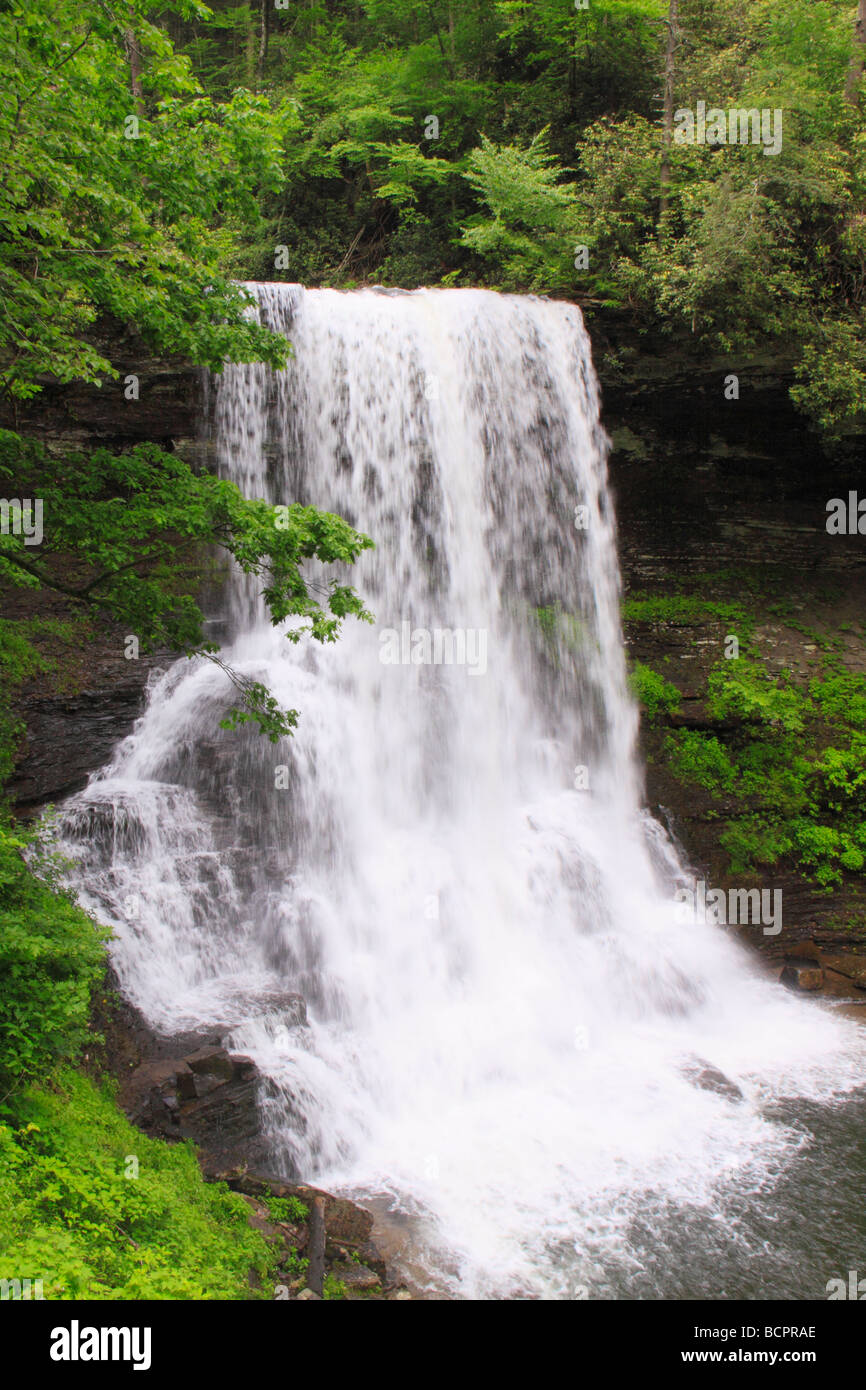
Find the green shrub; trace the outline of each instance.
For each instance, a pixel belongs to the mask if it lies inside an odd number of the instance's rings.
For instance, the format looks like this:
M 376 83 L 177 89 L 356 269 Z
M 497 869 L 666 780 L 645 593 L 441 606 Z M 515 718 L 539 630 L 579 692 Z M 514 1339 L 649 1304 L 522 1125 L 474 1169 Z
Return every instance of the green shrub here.
M 636 661 L 629 677 L 629 682 L 632 693 L 638 701 L 646 715 L 652 720 L 661 713 L 674 713 L 678 711 L 681 697 L 677 687 L 646 665 Z
M 675 774 L 684 780 L 695 782 L 709 790 L 716 792 L 729 791 L 734 785 L 737 773 L 728 753 L 716 737 L 691 730 L 679 730 L 667 737 L 665 747 L 671 767 Z
M 731 624 L 743 635 L 751 631 L 752 621 L 741 604 L 705 599 L 697 595 L 677 594 L 649 595 L 643 594 L 633 594 L 622 603 L 622 614 L 624 621 L 652 623 L 667 623 L 684 626 L 705 623 L 709 617 Z
M 30 1090 L 20 1103 L 18 1125 L 0 1124 L 0 1200 L 4 1214 L 0 1238 L 0 1277 L 42 1279 L 45 1299 L 250 1299 L 249 1271 L 266 1276 L 272 1256 L 266 1240 L 249 1226 L 246 1202 L 223 1185 L 204 1182 L 192 1146 L 148 1139 L 132 1127 L 115 1105 L 110 1092 L 67 1068 L 52 1086 Z
M 48 1073 L 56 1062 L 73 1058 L 86 1041 L 93 1039 L 89 1021 L 92 992 L 104 977 L 106 929 L 99 928 L 56 883 L 51 860 L 41 851 L 37 836 L 14 827 L 8 816 L 0 816 L 0 1043 L 0 1107 L 11 1087 Z M 24 859 L 25 852 L 31 854 L 42 877 L 36 877 Z
M 805 689 L 794 684 L 785 672 L 775 678 L 752 659 L 721 663 L 710 675 L 708 705 L 714 717 L 740 724 L 725 740 L 705 732 L 677 731 L 668 736 L 664 747 L 673 773 L 684 781 L 700 785 L 719 798 L 734 795 L 746 802 L 749 809 L 721 831 L 720 842 L 728 854 L 732 873 L 789 861 L 827 891 L 843 883 L 843 872 L 862 873 L 866 867 L 866 678 L 837 670 L 829 659 L 821 676 Z M 834 742 L 827 747 L 828 731 Z
M 770 725 L 795 734 L 802 731 L 805 717 L 804 696 L 788 683 L 783 675 L 776 680 L 757 662 L 741 657 L 737 660 L 725 661 L 710 675 L 708 709 L 713 717 L 720 720 L 732 718 Z
M 792 837 L 780 824 L 769 822 L 759 816 L 752 816 L 735 821 L 722 831 L 719 838 L 729 857 L 731 872 L 736 874 L 749 872 L 761 867 L 770 867 L 792 850 Z
M 303 1201 L 291 1195 L 285 1198 L 275 1197 L 268 1194 L 264 1197 L 271 1219 L 276 1222 L 292 1223 L 305 1222 L 309 1216 L 309 1210 Z

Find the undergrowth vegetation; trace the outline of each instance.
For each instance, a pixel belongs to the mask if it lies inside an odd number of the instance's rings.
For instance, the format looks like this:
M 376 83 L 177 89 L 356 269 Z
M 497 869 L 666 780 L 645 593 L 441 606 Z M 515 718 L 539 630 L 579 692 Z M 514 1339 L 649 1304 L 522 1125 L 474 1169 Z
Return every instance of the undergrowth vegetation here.
M 0 1200 L 5 1214 L 0 1237 L 0 1277 L 41 1279 L 45 1299 L 244 1299 L 257 1296 L 250 1284 L 250 1270 L 264 1278 L 273 1258 L 266 1239 L 249 1226 L 245 1201 L 223 1185 L 203 1181 L 192 1145 L 150 1140 L 130 1125 L 116 1106 L 110 1089 L 66 1067 L 17 1098 L 14 1121 L 0 1125 Z
M 829 891 L 843 883 L 846 872 L 858 874 L 866 870 L 866 677 L 846 669 L 832 642 L 806 630 L 816 652 L 816 674 L 806 678 L 787 669 L 770 670 L 755 634 L 755 615 L 740 605 L 711 601 L 693 594 L 631 598 L 623 605 L 626 622 L 715 625 L 720 634 L 736 626 L 739 644 L 737 657 L 720 656 L 710 670 L 700 700 L 705 728 L 676 725 L 682 701 L 677 685 L 641 661 L 633 665 L 631 685 L 647 720 L 658 727 L 670 723 L 661 743 L 661 756 L 678 780 L 709 792 L 732 874 L 781 865 L 797 868 L 817 885 Z M 799 625 L 781 606 L 784 621 L 795 631 Z

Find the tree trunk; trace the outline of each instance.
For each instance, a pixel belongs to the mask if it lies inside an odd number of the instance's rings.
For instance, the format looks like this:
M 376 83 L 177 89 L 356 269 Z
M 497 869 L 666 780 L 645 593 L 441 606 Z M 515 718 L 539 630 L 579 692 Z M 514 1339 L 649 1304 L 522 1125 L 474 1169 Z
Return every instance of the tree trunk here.
M 144 110 L 144 102 L 141 81 L 141 52 L 137 37 L 132 29 L 126 29 L 124 41 L 130 70 L 130 87 L 137 113 L 141 116 Z
M 859 0 L 857 19 L 855 25 L 855 49 L 849 67 L 846 81 L 845 92 L 846 100 L 851 104 L 856 106 L 858 102 L 860 85 L 864 67 L 864 55 L 866 55 L 866 0 Z
M 308 1248 L 307 1287 L 321 1298 L 323 1294 L 323 1288 L 325 1269 L 325 1248 L 326 1240 L 325 1217 L 325 1198 L 316 1195 L 313 1202 L 308 1225 Z
M 269 32 L 269 15 L 271 0 L 260 0 L 260 37 L 257 68 L 258 76 L 261 80 L 267 56 Z
M 246 18 L 244 24 L 245 33 L 244 56 L 244 63 L 247 87 L 251 88 L 255 85 L 256 67 L 256 38 L 254 14 L 251 3 L 247 9 Z
M 670 0 L 667 22 L 667 37 L 665 59 L 663 111 L 663 152 L 660 175 L 661 190 L 659 230 L 661 234 L 667 216 L 669 205 L 669 188 L 671 177 L 670 152 L 673 140 L 674 114 L 675 55 L 678 36 L 678 0 Z
M 432 4 L 428 4 L 428 8 L 431 20 L 436 36 L 442 59 L 451 80 L 455 80 L 455 70 L 454 65 L 447 53 L 443 40 L 441 31 Z

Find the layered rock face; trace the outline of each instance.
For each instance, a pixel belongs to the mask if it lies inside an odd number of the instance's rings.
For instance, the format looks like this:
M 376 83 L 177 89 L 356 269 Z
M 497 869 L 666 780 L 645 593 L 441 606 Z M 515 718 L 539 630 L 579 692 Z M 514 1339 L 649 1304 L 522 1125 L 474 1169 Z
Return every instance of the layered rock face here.
M 0 407 L 0 426 L 37 439 L 55 456 L 104 447 L 119 452 L 148 440 L 191 460 L 207 461 L 207 439 L 200 427 L 205 392 L 204 373 L 184 362 L 155 359 L 133 333 L 116 324 L 104 323 L 95 334 L 95 345 L 114 361 L 121 375 L 99 388 L 78 383 L 59 384 L 45 377 L 42 391 L 30 400 Z M 103 622 L 77 660 L 62 653 L 62 665 L 72 668 L 64 680 L 35 679 L 23 690 L 19 708 L 27 730 L 15 775 L 7 787 L 20 815 L 28 815 L 81 789 L 91 773 L 107 761 L 115 744 L 129 732 L 142 707 L 148 675 L 169 653 L 133 661 L 124 658 L 124 632 Z M 4 594 L 4 615 L 9 618 L 62 618 L 67 611 L 60 597 L 12 588 Z M 126 399 L 124 382 L 133 374 L 137 380 L 138 399 Z
M 610 462 L 618 519 L 620 560 L 626 595 L 699 592 L 709 599 L 742 601 L 755 617 L 753 642 L 768 673 L 788 672 L 801 689 L 820 672 L 822 636 L 848 671 L 866 674 L 866 643 L 862 621 L 866 591 L 866 537 L 827 534 L 827 502 L 861 486 L 862 438 L 850 440 L 828 457 L 787 397 L 790 379 L 757 366 L 740 372 L 737 399 L 727 399 L 730 363 L 697 369 L 663 350 L 642 352 L 624 372 L 609 364 L 620 340 L 601 331 L 597 347 L 609 430 L 614 446 Z M 705 788 L 674 775 L 666 743 L 669 733 L 685 729 L 708 733 L 735 746 L 740 730 L 713 717 L 708 707 L 708 682 L 732 627 L 709 614 L 670 618 L 661 609 L 658 617 L 624 623 L 629 656 L 659 672 L 683 693 L 678 712 L 643 721 L 641 737 L 647 802 L 656 815 L 673 830 L 695 871 L 723 890 L 754 886 L 782 896 L 782 930 L 776 933 L 754 924 L 732 926 L 791 988 L 866 1000 L 866 900 L 861 875 L 845 874 L 843 884 L 825 893 L 806 875 L 786 866 L 733 876 L 719 834 L 747 808 L 733 796 L 719 802 Z

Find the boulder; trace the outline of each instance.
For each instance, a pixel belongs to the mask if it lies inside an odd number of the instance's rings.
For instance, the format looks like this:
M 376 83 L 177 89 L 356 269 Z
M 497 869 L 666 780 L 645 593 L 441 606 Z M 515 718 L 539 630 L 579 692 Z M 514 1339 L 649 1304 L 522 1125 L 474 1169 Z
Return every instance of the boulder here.
M 330 1260 L 340 1263 L 352 1262 L 353 1255 L 363 1265 L 374 1272 L 383 1283 L 387 1278 L 386 1260 L 373 1238 L 358 1244 L 335 1241 L 329 1236 L 326 1243 L 326 1255 Z
M 858 952 L 839 952 L 835 954 L 823 954 L 821 961 L 825 976 L 825 984 L 830 980 L 846 982 L 855 990 L 866 991 L 866 954 Z
M 199 1146 L 201 1165 L 208 1176 L 220 1176 L 263 1161 L 267 1149 L 262 1135 L 259 1105 L 260 1075 L 251 1057 L 231 1054 L 219 1047 L 200 1047 L 184 1057 L 143 1061 L 124 1081 L 120 1100 L 130 1120 L 146 1131 L 167 1139 L 191 1139 Z
M 377 1273 L 364 1265 L 351 1262 L 347 1264 L 340 1264 L 332 1266 L 331 1273 L 346 1286 L 347 1290 L 354 1292 L 364 1292 L 381 1289 L 381 1280 Z
M 223 1085 L 236 1079 L 245 1080 L 250 1078 L 249 1069 L 244 1070 L 242 1063 L 247 1063 L 254 1068 L 251 1059 L 237 1055 L 233 1057 L 223 1048 L 216 1045 L 199 1049 L 184 1059 L 193 1079 L 191 1088 L 187 1085 L 184 1089 L 183 1098 L 187 1100 L 202 1098 Z
M 372 1213 L 348 1199 L 340 1197 L 303 1183 L 295 1183 L 263 1174 L 247 1172 L 228 1176 L 227 1181 L 234 1190 L 253 1196 L 297 1197 L 311 1210 L 315 1197 L 324 1197 L 325 1213 L 325 1230 L 328 1241 L 358 1249 L 370 1240 L 374 1219 Z
M 250 1214 L 248 1218 L 249 1224 L 268 1239 L 281 1239 L 284 1235 L 283 1230 L 272 1222 L 267 1207 L 256 1199 L 252 1197 L 241 1194 L 242 1199 L 250 1207 Z
M 822 967 L 816 960 L 787 960 L 781 972 L 780 977 L 781 983 L 793 990 L 801 992 L 809 992 L 821 990 L 824 980 L 824 972 Z

